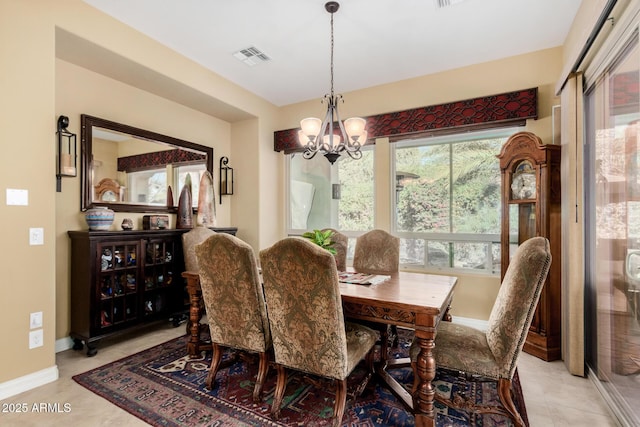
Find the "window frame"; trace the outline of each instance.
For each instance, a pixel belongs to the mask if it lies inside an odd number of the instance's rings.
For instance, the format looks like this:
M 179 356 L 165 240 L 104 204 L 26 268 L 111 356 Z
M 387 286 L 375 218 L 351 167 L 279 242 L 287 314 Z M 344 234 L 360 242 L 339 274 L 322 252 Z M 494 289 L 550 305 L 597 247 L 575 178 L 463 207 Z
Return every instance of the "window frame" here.
M 504 138 L 505 142 L 512 134 L 523 130 L 523 126 L 509 126 L 476 131 L 464 131 L 438 136 L 430 136 L 410 139 L 398 140 L 391 144 L 389 159 L 390 182 L 394 184 L 390 186 L 390 215 L 391 221 L 390 228 L 392 234 L 400 238 L 402 247 L 402 240 L 414 239 L 423 241 L 424 247 L 426 248 L 429 242 L 470 243 L 483 243 L 489 246 L 483 269 L 457 267 L 453 266 L 454 255 L 450 252 L 449 267 L 428 266 L 428 251 L 425 249 L 424 257 L 421 264 L 400 263 L 400 268 L 432 272 L 466 274 L 473 274 L 500 277 L 500 264 L 493 264 L 492 247 L 500 244 L 500 233 L 477 233 L 415 232 L 399 231 L 396 192 L 396 176 L 397 158 L 396 149 L 438 145 L 461 143 L 474 140 L 497 138 Z M 453 186 L 449 190 L 451 200 Z M 453 161 L 450 157 L 450 168 Z M 496 156 L 496 165 L 499 161 Z

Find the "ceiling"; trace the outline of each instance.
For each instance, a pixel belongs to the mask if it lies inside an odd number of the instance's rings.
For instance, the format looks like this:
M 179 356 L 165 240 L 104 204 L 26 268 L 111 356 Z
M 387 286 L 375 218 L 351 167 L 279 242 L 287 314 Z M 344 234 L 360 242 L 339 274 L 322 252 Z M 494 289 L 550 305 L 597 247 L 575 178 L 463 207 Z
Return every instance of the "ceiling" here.
M 582 0 L 343 0 L 334 16 L 334 85 L 336 94 L 526 53 L 562 45 Z M 325 0 L 239 0 L 233 1 L 193 0 L 85 0 L 84 1 L 244 88 L 278 106 L 322 97 L 330 88 L 330 15 L 324 8 Z M 254 46 L 270 59 L 250 66 L 234 57 L 234 52 Z M 453 3 L 440 9 L 436 3 Z

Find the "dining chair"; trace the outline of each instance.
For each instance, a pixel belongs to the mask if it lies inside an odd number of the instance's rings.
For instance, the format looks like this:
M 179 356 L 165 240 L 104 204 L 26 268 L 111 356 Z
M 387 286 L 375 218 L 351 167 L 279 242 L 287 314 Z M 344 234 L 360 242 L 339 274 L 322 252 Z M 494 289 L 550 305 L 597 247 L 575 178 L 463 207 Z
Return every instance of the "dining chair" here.
M 357 238 L 354 253 L 353 266 L 356 271 L 368 274 L 375 274 L 388 275 L 398 272 L 399 268 L 399 251 L 400 239 L 383 230 L 377 229 L 373 229 Z
M 374 229 L 358 237 L 356 240 L 353 262 L 354 271 L 369 274 L 390 275 L 398 272 L 399 268 L 399 251 L 400 239 L 383 230 L 378 229 Z M 389 343 L 393 346 L 397 346 L 398 342 L 398 334 L 396 325 L 375 324 L 370 322 L 365 322 L 364 324 L 378 330 L 381 334 L 382 356 L 386 360 Z
M 377 336 L 376 332 L 364 326 L 344 321 L 336 264 L 331 253 L 302 238 L 288 237 L 261 251 L 260 256 L 264 289 L 272 335 L 277 379 L 271 413 L 274 419 L 279 419 L 287 381 L 287 368 L 330 380 L 335 383 L 335 401 L 333 411 L 333 425 L 339 426 L 346 408 L 347 388 L 347 378 L 361 360 L 366 358 L 368 370 L 364 383 L 357 388 L 355 395 L 362 391 L 373 372 L 373 349 Z
M 213 350 L 212 360 L 206 383 L 207 388 L 212 389 L 214 380 L 222 359 L 223 346 L 259 354 L 259 365 L 252 399 L 258 403 L 262 398 L 262 392 L 269 365 L 268 354 L 271 348 L 271 338 L 265 303 L 256 256 L 251 246 L 235 236 L 217 232 L 195 248 L 198 263 L 202 294 L 207 315 Z
M 216 232 L 204 226 L 197 226 L 186 232 L 181 235 L 184 262 L 185 266 L 185 271 L 190 272 L 198 272 L 198 264 L 195 252 L 195 247 L 216 233 Z M 206 331 L 208 325 L 204 324 L 198 324 L 198 337 L 202 333 Z M 186 328 L 187 334 L 190 334 L 192 326 L 191 320 L 187 320 Z M 200 308 L 199 318 L 201 317 L 205 310 L 203 304 Z
M 331 239 L 333 243 L 333 247 L 336 251 L 335 258 L 338 271 L 346 271 L 347 267 L 347 258 L 348 238 L 349 237 L 335 229 L 331 228 L 326 228 L 320 231 L 325 232 L 329 230 L 333 232 Z
M 468 378 L 479 381 L 497 381 L 497 389 L 501 406 L 486 404 L 478 404 L 458 395 L 445 398 L 437 393 L 435 398 L 442 403 L 453 408 L 485 413 L 489 412 L 501 414 L 511 418 L 516 426 L 525 426 L 524 422 L 513 401 L 511 392 L 512 380 L 516 371 L 517 362 L 525 341 L 551 262 L 549 241 L 543 237 L 535 237 L 527 240 L 518 247 L 507 269 L 488 321 L 488 326 L 486 331 L 459 324 L 448 322 L 440 322 L 437 331 L 434 352 L 437 367 L 464 373 Z M 411 363 L 415 370 L 420 349 L 414 342 L 410 350 Z M 415 378 L 413 388 L 415 393 L 419 378 Z
M 195 252 L 195 246 L 205 241 L 209 237 L 217 233 L 216 232 L 204 226 L 198 226 L 183 234 L 182 235 L 182 243 L 185 268 L 188 271 L 198 272 L 198 264 Z

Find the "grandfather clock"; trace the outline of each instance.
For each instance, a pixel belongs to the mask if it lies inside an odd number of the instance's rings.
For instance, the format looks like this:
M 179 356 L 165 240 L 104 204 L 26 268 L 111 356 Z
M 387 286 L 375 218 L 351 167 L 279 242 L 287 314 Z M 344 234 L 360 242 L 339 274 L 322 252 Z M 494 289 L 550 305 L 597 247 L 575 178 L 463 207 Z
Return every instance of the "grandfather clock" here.
M 511 258 L 518 246 L 530 237 L 543 236 L 549 240 L 552 258 L 552 262 L 523 350 L 546 361 L 559 360 L 561 356 L 561 221 L 560 146 L 543 144 L 539 137 L 529 132 L 518 132 L 510 137 L 503 146 L 499 155 L 502 183 L 501 265 L 501 277 L 504 277 Z

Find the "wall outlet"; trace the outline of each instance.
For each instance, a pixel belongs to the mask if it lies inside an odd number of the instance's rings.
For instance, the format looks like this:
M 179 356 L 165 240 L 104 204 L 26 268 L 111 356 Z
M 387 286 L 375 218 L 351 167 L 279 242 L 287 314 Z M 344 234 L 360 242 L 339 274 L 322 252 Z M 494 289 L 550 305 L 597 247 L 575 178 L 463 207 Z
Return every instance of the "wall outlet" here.
M 43 346 L 43 329 L 36 329 L 38 330 L 30 331 L 29 334 L 29 349 L 31 349 Z
M 41 312 L 34 312 L 30 314 L 30 329 L 41 328 L 42 328 L 43 324 L 43 313 Z

